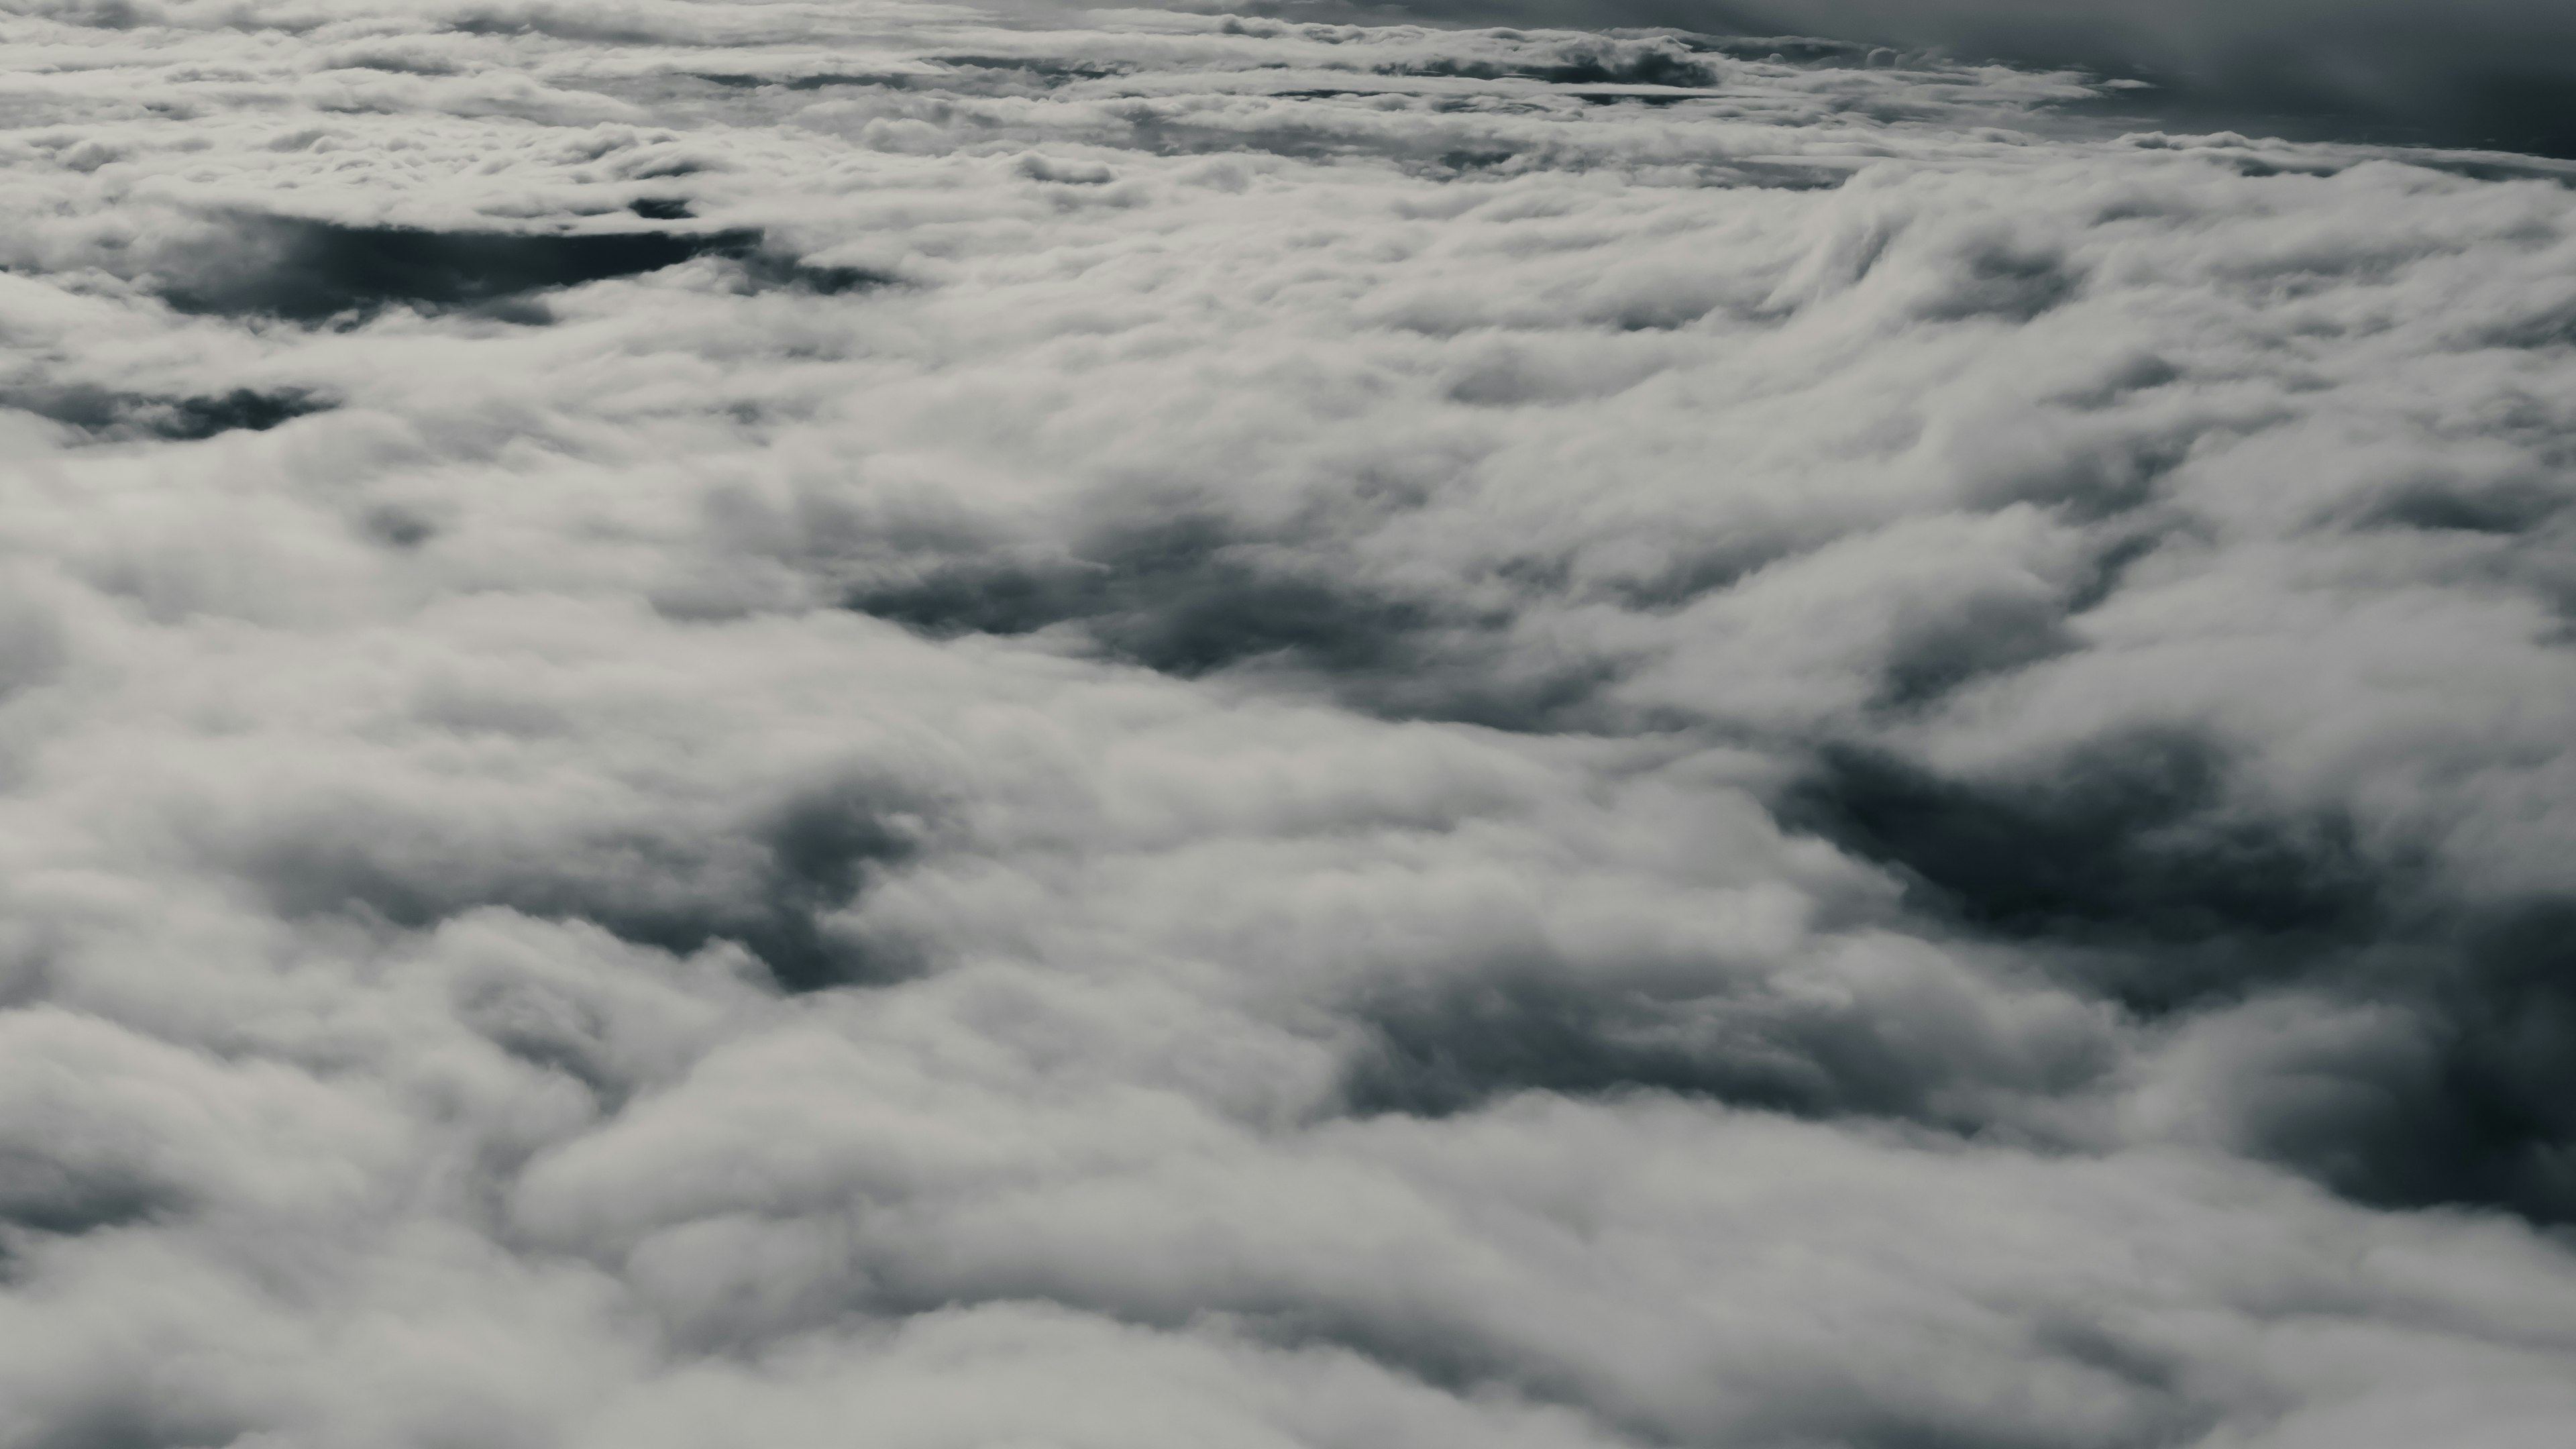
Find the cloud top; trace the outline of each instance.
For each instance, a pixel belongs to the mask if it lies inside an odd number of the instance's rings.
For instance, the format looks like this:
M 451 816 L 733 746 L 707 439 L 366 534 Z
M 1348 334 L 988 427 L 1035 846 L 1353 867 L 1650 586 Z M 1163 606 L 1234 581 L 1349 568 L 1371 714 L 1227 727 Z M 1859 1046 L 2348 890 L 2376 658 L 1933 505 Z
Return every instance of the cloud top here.
M 0 252 L 0 1446 L 819 1445 L 1335 1446 L 2554 1445 L 2576 1408 L 2576 1001 L 2563 968 L 2575 912 L 2575 195 L 2546 158 L 2112 127 L 2086 74 L 1695 33 L 1340 24 L 1240 15 L 785 4 L 130 3 L 9 6 Z

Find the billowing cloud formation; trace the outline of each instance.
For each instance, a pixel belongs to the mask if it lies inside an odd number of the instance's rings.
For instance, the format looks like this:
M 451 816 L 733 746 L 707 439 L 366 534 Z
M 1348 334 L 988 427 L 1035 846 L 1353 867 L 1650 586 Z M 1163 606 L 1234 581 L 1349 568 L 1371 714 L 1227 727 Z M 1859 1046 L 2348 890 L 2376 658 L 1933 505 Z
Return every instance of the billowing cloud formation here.
M 16 3 L 7 22 L 0 451 L 0 1445 L 1420 1445 L 2556 1445 L 2576 1411 L 2576 897 L 2575 196 L 2546 161 L 2088 130 L 2081 78 L 1646 34 L 1374 28 L 1136 12 L 1010 19 L 930 5 Z

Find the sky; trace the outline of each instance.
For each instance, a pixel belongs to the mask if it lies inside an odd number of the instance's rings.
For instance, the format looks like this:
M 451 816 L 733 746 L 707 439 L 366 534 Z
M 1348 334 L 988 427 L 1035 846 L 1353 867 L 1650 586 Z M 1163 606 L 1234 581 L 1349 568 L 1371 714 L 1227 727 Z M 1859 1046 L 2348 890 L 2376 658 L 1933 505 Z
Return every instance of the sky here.
M 2556 0 L 1422 0 L 1374 13 L 1435 16 L 1493 24 L 1669 26 L 1734 35 L 1819 36 L 1902 52 L 1929 48 L 1963 59 L 2085 68 L 2098 77 L 2145 81 L 2154 112 L 2188 120 L 2197 130 L 2238 129 L 2314 139 L 2340 138 L 2576 155 L 2576 9 Z
M 2542 8 L 2420 9 L 1879 7 L 1262 13 L 706 0 L 0 0 L 0 1099 L 0 1449 L 1681 1449 L 2559 1449 L 2576 1394 L 2576 166 L 2463 110 L 2489 65 L 2555 85 Z

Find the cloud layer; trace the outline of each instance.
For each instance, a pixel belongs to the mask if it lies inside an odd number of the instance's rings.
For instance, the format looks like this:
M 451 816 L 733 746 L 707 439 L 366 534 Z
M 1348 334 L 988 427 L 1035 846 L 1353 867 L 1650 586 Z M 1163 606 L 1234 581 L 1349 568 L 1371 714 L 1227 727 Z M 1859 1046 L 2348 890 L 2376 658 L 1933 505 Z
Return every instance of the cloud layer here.
M 1137 12 L 987 14 L 936 5 L 10 2 L 0 188 L 0 1004 L 0 1444 L 15 1446 L 1135 1446 L 2554 1446 L 2576 1409 L 2576 889 L 2576 195 L 2543 159 L 2109 130 L 2083 76 L 1668 33 L 1434 29 Z
M 1823 47 L 1886 63 L 1900 51 L 1929 47 L 1956 56 L 2046 67 L 2076 66 L 2145 85 L 2145 92 L 2108 98 L 2110 110 L 2190 119 L 2198 130 L 2228 126 L 2352 140 L 2476 146 L 2576 157 L 2576 11 L 2551 0 L 1942 0 L 1429 0 L 1401 7 L 1353 3 L 1349 15 L 1429 15 L 1474 24 L 1653 25 L 1787 37 L 1833 37 Z

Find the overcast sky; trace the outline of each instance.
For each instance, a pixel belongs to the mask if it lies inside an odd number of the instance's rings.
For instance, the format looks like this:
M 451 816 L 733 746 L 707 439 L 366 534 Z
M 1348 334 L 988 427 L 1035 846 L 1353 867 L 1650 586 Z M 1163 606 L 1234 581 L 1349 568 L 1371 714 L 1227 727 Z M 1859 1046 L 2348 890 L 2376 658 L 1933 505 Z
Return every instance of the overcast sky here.
M 627 0 L 0 0 L 0 1140 L 0 1449 L 823 1449 L 1925 1449 L 2562 1449 L 2576 1388 L 2576 166 L 2445 131 L 2482 65 L 2548 67 L 2550 14 L 2459 7 L 2442 46 L 2404 39 L 2423 14 L 2162 7 L 2149 22 L 1825 5 L 1740 22 L 1824 40 L 1579 29 L 1688 15 L 1524 10 L 1430 25 L 1195 13 Z M 2373 76 L 2372 110 L 2282 101 L 2315 125 L 2216 124 L 2271 76 Z M 2131 88 L 2096 58 L 2115 42 L 2203 90 Z

